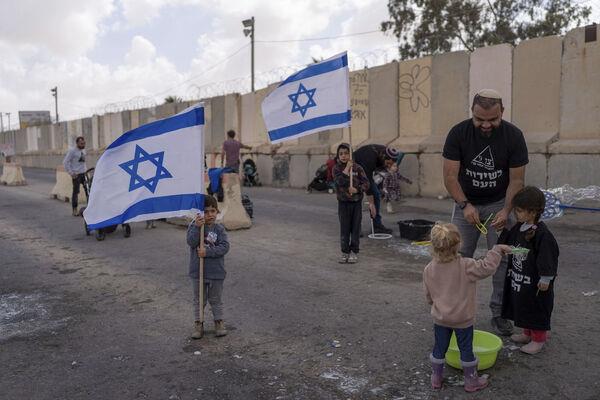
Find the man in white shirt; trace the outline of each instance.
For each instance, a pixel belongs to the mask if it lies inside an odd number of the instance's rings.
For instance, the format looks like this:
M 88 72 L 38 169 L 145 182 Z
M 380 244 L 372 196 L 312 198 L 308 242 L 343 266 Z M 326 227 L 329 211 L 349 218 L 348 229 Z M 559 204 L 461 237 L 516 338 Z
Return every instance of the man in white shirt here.
M 78 207 L 78 197 L 80 189 L 80 185 L 83 185 L 87 196 L 88 195 L 86 186 L 85 185 L 85 174 L 86 170 L 85 155 L 86 157 L 85 148 L 85 140 L 83 136 L 76 137 L 76 147 L 69 150 L 64 158 L 63 163 L 65 170 L 72 178 L 73 189 L 71 198 L 72 208 L 72 216 L 79 216 Z

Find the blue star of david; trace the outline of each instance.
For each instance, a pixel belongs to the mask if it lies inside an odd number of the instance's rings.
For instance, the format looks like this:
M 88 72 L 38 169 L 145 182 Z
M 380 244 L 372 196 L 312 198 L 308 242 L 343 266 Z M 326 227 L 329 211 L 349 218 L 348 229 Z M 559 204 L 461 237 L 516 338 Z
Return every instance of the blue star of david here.
M 292 102 L 292 108 L 291 112 L 293 113 L 299 111 L 304 118 L 308 108 L 314 107 L 317 105 L 314 100 L 313 97 L 317 89 L 316 88 L 307 90 L 301 82 L 297 91 L 298 92 L 288 95 L 289 98 Z M 304 106 L 299 106 L 298 99 L 301 94 L 305 94 L 308 100 Z
M 164 151 L 150 154 L 144 150 L 138 145 L 136 145 L 134 159 L 123 163 L 119 164 L 121 168 L 131 175 L 129 186 L 129 192 L 137 189 L 141 187 L 146 187 L 150 192 L 154 193 L 160 179 L 172 178 L 171 174 L 163 165 Z M 145 179 L 138 174 L 138 166 L 145 161 L 152 162 L 156 167 L 156 172 L 154 176 L 148 179 Z

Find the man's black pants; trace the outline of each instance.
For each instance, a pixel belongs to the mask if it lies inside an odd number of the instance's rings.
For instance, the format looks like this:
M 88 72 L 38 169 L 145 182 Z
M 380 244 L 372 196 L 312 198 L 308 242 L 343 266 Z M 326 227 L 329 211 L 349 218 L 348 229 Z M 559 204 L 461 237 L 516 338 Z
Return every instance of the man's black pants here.
M 85 185 L 85 174 L 81 173 L 83 174 L 79 174 L 74 178 L 72 179 L 73 187 L 72 195 L 71 200 L 72 206 L 74 209 L 78 207 L 78 197 L 80 190 L 80 185 L 82 185 L 87 196 L 89 195 L 87 189 Z

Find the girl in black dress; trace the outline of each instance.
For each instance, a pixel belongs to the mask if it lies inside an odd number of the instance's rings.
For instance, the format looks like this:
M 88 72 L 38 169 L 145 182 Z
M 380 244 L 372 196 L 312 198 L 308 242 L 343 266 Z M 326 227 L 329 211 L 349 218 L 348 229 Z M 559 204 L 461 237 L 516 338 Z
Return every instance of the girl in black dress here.
M 512 203 L 516 218 L 518 222 L 512 229 L 503 231 L 498 243 L 506 244 L 516 248 L 508 259 L 508 265 L 503 298 L 502 317 L 514 321 L 515 326 L 523 328 L 523 332 L 510 336 L 514 342 L 524 344 L 520 349 L 524 353 L 535 354 L 541 351 L 546 341 L 547 333 L 550 329 L 551 314 L 553 309 L 554 287 L 558 264 L 559 250 L 556 240 L 544 222 L 540 222 L 540 217 L 544 210 L 545 200 L 543 192 L 536 187 L 526 186 L 514 196 Z

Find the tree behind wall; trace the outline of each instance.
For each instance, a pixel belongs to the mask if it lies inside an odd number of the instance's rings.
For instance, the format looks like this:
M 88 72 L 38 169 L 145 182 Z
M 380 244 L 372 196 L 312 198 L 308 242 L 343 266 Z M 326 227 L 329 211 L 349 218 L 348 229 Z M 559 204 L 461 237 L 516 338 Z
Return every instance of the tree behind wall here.
M 402 60 L 451 51 L 459 46 L 473 52 L 474 48 L 503 43 L 517 44 L 522 40 L 543 36 L 563 34 L 569 29 L 580 26 L 586 22 L 591 12 L 591 8 L 583 5 L 586 1 L 557 0 L 389 0 L 388 7 L 390 19 L 381 23 L 381 31 L 393 33 L 399 40 L 399 52 Z

